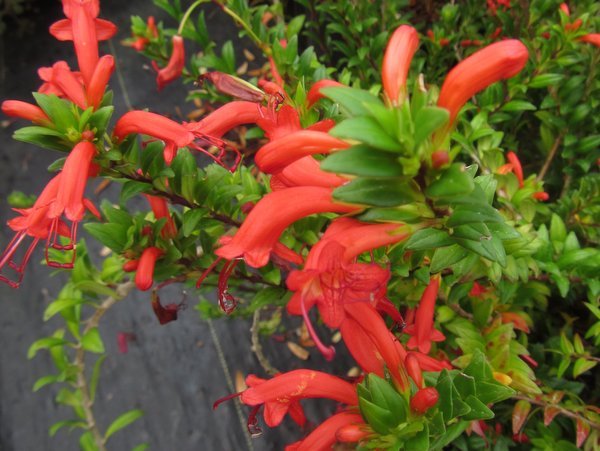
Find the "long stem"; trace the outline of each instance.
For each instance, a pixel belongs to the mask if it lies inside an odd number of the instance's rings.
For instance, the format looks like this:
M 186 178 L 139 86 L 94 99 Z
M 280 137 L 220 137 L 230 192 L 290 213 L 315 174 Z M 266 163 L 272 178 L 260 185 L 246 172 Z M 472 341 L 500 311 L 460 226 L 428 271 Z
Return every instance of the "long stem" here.
M 82 400 L 82 406 L 88 430 L 92 433 L 96 445 L 100 451 L 106 451 L 105 440 L 99 429 L 92 409 L 93 403 L 90 393 L 90 389 L 85 374 L 85 350 L 82 343 L 79 341 L 73 364 L 77 370 L 77 378 L 76 386 L 81 394 Z M 98 327 L 99 321 L 110 308 L 129 293 L 135 285 L 133 282 L 127 282 L 118 286 L 116 291 L 118 295 L 117 297 L 107 297 L 95 311 L 93 315 L 87 320 L 86 325 L 82 333 L 82 338 L 88 332 L 94 328 Z
M 247 23 L 236 13 L 232 10 L 223 4 L 216 2 L 226 14 L 230 16 L 233 20 L 245 30 L 248 35 L 254 42 L 263 52 L 267 56 L 271 56 L 272 52 L 269 46 L 258 37 Z
M 181 35 L 182 33 L 186 23 L 194 9 L 198 6 L 203 3 L 207 3 L 209 1 L 207 0 L 198 0 L 192 4 L 186 11 L 183 16 L 178 29 L 177 32 L 178 35 Z
M 543 180 L 556 154 L 562 140 L 563 135 L 561 133 L 556 139 L 544 163 L 542 168 L 539 173 L 536 180 L 539 182 Z
M 261 309 L 260 307 L 255 310 L 253 315 L 253 319 L 251 329 L 251 336 L 252 350 L 258 359 L 259 363 L 266 373 L 272 376 L 276 375 L 280 371 L 273 367 L 263 352 L 262 347 L 260 343 L 259 332 L 259 326 Z

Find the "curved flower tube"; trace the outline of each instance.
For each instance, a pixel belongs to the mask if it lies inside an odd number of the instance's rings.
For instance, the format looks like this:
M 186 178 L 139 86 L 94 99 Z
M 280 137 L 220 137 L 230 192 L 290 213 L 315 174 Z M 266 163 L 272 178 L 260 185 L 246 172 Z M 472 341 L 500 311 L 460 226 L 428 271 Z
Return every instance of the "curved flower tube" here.
M 407 344 L 409 348 L 416 348 L 424 354 L 428 354 L 431 348 L 431 342 L 443 341 L 445 337 L 442 333 L 434 328 L 434 313 L 435 305 L 440 283 L 440 279 L 439 275 L 433 275 L 422 296 L 416 312 L 414 324 L 408 326 L 404 331 L 411 336 Z
M 164 251 L 156 247 L 147 247 L 143 252 L 139 260 L 135 278 L 135 283 L 138 289 L 142 291 L 146 291 L 151 288 L 154 282 L 153 279 L 153 275 L 156 262 L 159 257 L 163 255 Z
M 251 211 L 242 225 L 231 241 L 215 251 L 217 255 L 227 259 L 231 259 L 243 257 L 247 265 L 254 267 L 262 267 L 268 263 L 269 256 L 283 231 L 292 223 L 306 216 L 324 212 L 347 213 L 358 211 L 359 207 L 338 203 L 332 200 L 332 189 L 317 187 L 294 187 L 270 193 L 263 197 Z
M 388 42 L 383 60 L 382 69 L 382 77 L 383 89 L 387 97 L 394 106 L 402 104 L 406 96 L 406 82 L 411 62 L 419 44 L 419 39 L 417 31 L 412 27 L 405 25 L 400 25 L 394 32 Z
M 322 132 L 307 130 L 298 130 L 279 139 L 270 142 L 263 146 L 257 153 L 255 159 L 256 164 L 264 173 L 277 173 L 281 171 L 290 164 L 299 159 L 310 155 L 324 153 L 329 153 L 335 150 L 348 148 L 351 145 L 344 141 Z
M 172 52 L 169 60 L 167 64 L 163 69 L 159 68 L 155 61 L 152 61 L 153 68 L 157 71 L 157 76 L 156 80 L 158 89 L 160 91 L 168 84 L 180 77 L 185 66 L 185 52 L 183 37 L 175 34 L 172 38 Z
M 488 45 L 462 61 L 449 72 L 442 86 L 438 101 L 438 106 L 445 108 L 450 112 L 450 119 L 447 128 L 449 129 L 454 122 L 461 108 L 472 96 L 495 82 L 512 77 L 522 70 L 528 59 L 528 51 L 524 44 L 515 39 L 508 39 Z
M 280 424 L 291 405 L 301 399 L 312 398 L 324 398 L 334 400 L 344 404 L 355 406 L 359 404 L 355 386 L 339 378 L 326 373 L 312 370 L 299 369 L 277 375 L 269 380 L 260 379 L 254 376 L 249 376 L 246 381 L 249 387 L 241 393 L 241 401 L 245 404 L 251 406 L 265 405 L 264 420 L 271 428 Z
M 274 191 L 296 186 L 317 186 L 330 188 L 334 188 L 340 186 L 348 181 L 348 179 L 329 172 L 321 171 L 319 162 L 313 156 L 306 156 L 295 161 L 287 166 L 280 172 L 272 176 L 270 182 L 271 189 Z
M 34 123 L 45 126 L 51 126 L 52 124 L 50 118 L 46 115 L 42 109 L 35 105 L 26 102 L 15 100 L 7 100 L 2 102 L 1 109 L 4 114 L 8 116 L 15 117 L 28 120 Z
M 334 80 L 327 79 L 323 79 L 318 81 L 313 84 L 307 94 L 306 101 L 307 99 L 307 107 L 310 108 L 319 100 L 325 96 L 320 92 L 320 89 L 328 87 L 347 87 L 344 85 Z
M 289 445 L 284 449 L 287 451 L 324 451 L 331 450 L 333 445 L 341 439 L 338 432 L 347 426 L 358 425 L 365 425 L 364 421 L 361 415 L 349 412 L 341 412 L 330 417 L 322 423 L 316 428 L 304 439 Z M 354 438 L 358 438 L 355 433 Z
M 186 124 L 186 127 L 193 132 L 201 132 L 212 137 L 219 138 L 235 127 L 246 124 L 255 123 L 266 113 L 265 109 L 257 103 L 245 101 L 234 101 L 228 103 L 212 112 L 200 121 Z

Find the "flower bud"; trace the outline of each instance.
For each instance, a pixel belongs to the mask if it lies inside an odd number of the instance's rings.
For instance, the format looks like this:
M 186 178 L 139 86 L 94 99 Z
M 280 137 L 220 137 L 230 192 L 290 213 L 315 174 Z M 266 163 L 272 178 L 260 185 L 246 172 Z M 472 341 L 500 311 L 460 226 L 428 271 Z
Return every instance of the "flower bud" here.
M 437 390 L 433 387 L 428 387 L 419 390 L 412 398 L 410 402 L 410 406 L 412 411 L 418 414 L 424 414 L 437 403 L 439 398 L 439 394 Z

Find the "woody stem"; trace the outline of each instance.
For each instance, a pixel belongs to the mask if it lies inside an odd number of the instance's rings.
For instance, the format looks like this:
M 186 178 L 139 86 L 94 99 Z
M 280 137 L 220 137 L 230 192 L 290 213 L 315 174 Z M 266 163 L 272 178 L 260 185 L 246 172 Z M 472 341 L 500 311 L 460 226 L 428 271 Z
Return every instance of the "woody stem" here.
M 81 403 L 88 431 L 89 430 L 99 451 L 106 451 L 105 440 L 98 427 L 92 408 L 94 402 L 91 395 L 89 385 L 85 375 L 85 351 L 81 338 L 77 345 L 76 352 L 73 363 L 77 373 L 75 386 L 81 395 Z M 118 286 L 116 290 L 117 296 L 106 298 L 87 321 L 80 337 L 85 337 L 88 332 L 98 326 L 100 320 L 109 309 L 117 302 L 125 297 L 136 285 L 132 282 L 127 282 Z
M 543 180 L 556 154 L 562 140 L 563 135 L 561 133 L 556 139 L 536 179 L 539 182 Z
M 260 343 L 259 332 L 259 326 L 261 309 L 260 307 L 255 310 L 253 315 L 253 319 L 251 329 L 251 336 L 252 350 L 256 356 L 260 364 L 267 374 L 273 376 L 280 372 L 271 365 L 271 364 L 264 354 Z

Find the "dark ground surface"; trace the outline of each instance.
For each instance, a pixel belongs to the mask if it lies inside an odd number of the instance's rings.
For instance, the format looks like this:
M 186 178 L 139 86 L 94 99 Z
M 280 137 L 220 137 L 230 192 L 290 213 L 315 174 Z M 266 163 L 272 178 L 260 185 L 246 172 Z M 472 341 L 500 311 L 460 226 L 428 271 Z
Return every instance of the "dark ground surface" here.
M 302 432 L 288 421 L 273 431 L 264 426 L 265 434 L 251 441 L 244 427 L 248 408 L 229 402 L 213 412 L 212 404 L 215 399 L 232 392 L 231 380 L 236 371 L 264 375 L 250 349 L 249 322 L 216 320 L 209 324 L 200 320 L 193 307 L 195 300 L 188 298 L 189 308 L 181 313 L 179 321 L 160 327 L 151 312 L 149 293 L 135 293 L 110 310 L 102 322 L 100 330 L 109 354 L 103 367 L 95 408 L 102 431 L 116 417 L 129 409 L 140 408 L 145 412 L 144 417 L 112 438 L 108 445 L 109 450 L 127 450 L 146 441 L 152 450 L 206 450 L 281 449 L 283 445 L 301 437 Z M 42 256 L 39 250 L 31 260 L 22 286 L 17 291 L 0 285 L 0 451 L 61 450 L 78 450 L 78 432 L 69 434 L 66 427 L 51 439 L 47 430 L 54 422 L 72 418 L 72 411 L 54 402 L 56 387 L 47 387 L 34 394 L 31 387 L 38 378 L 55 372 L 49 357 L 43 350 L 31 362 L 26 358 L 27 349 L 37 339 L 50 334 L 60 327 L 60 322 L 42 322 L 42 313 L 65 279 L 64 275 L 51 277 L 49 269 L 39 264 Z M 61 16 L 60 3 L 40 0 L 37 12 L 28 16 L 36 25 L 34 31 L 20 38 L 7 33 L 0 39 L 0 100 L 13 99 L 32 101 L 30 93 L 40 85 L 35 69 L 65 58 L 75 66 L 72 45 L 52 40 L 46 28 Z M 133 108 L 149 108 L 153 111 L 175 115 L 174 105 L 183 103 L 186 90 L 180 85 L 171 85 L 158 95 L 153 74 L 143 68 L 145 60 L 130 49 L 119 46 L 119 41 L 129 35 L 129 15 L 163 17 L 150 0 L 103 0 L 101 16 L 119 25 L 119 34 L 113 39 L 115 54 Z M 13 190 L 38 194 L 50 177 L 45 168 L 58 156 L 54 153 L 12 140 L 11 135 L 16 128 L 27 124 L 20 122 L 0 129 L 0 220 L 3 225 L 12 215 L 4 198 Z M 302 362 L 292 357 L 285 345 L 264 340 L 265 346 L 280 369 L 287 370 L 302 366 Z M 222 14 L 210 14 L 207 21 L 217 39 L 235 38 L 238 32 Z M 136 337 L 127 354 L 118 354 L 116 340 L 119 331 L 135 333 Z M 126 111 L 123 92 L 115 73 L 110 84 L 115 93 L 116 117 Z M 311 402 L 308 417 L 315 420 L 327 413 Z M 12 235 L 6 226 L 0 228 L 0 246 L 4 247 Z M 322 358 L 316 354 L 311 365 L 322 363 Z M 110 52 L 110 48 L 103 43 L 102 53 Z M 107 195 L 116 194 L 116 187 L 112 187 Z M 223 359 L 219 358 L 219 345 L 223 351 Z M 99 246 L 90 245 L 92 252 Z

